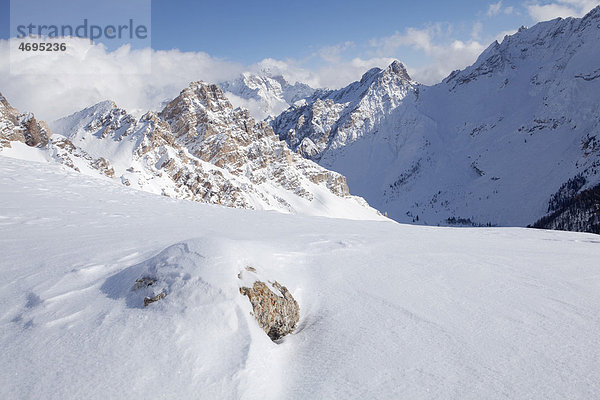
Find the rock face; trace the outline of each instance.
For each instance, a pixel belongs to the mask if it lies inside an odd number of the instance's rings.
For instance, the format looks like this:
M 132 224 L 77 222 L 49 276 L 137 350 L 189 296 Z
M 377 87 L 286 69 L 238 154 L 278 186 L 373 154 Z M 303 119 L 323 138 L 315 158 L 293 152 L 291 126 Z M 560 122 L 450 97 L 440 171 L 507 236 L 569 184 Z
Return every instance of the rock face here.
M 21 113 L 10 105 L 6 99 L 0 93 L 0 148 L 5 147 L 10 147 L 10 141 L 18 141 L 26 144 L 32 147 L 42 147 L 48 144 L 50 133 L 48 126 L 42 121 L 37 121 L 31 113 Z
M 172 197 L 239 208 L 277 210 L 287 212 L 302 212 L 309 209 L 312 202 L 323 204 L 340 202 L 354 209 L 377 217 L 376 211 L 369 208 L 363 200 L 350 195 L 343 175 L 327 170 L 293 152 L 274 134 L 269 124 L 253 119 L 247 110 L 233 107 L 219 86 L 194 81 L 158 113 L 148 112 L 138 120 L 108 100 L 52 123 L 53 131 L 87 153 L 94 161 L 92 167 L 109 177 L 119 180 L 128 186 Z
M 491 44 L 472 66 L 454 72 L 442 82 L 433 86 L 418 85 L 410 80 L 397 62 L 383 70 L 370 70 L 362 79 L 341 90 L 317 93 L 303 105 L 290 108 L 275 119 L 272 124 L 276 133 L 298 153 L 346 176 L 351 193 L 362 196 L 373 206 L 399 222 L 448 225 L 454 221 L 464 221 L 472 225 L 527 226 L 547 214 L 554 195 L 566 183 L 578 176 L 585 177 L 585 184 L 577 189 L 579 193 L 600 183 L 600 54 L 597 49 L 600 38 L 600 6 L 581 18 L 557 19 L 537 24 Z
M 272 286 L 280 292 L 282 296 L 276 294 L 263 282 L 259 281 L 255 281 L 252 288 L 244 287 L 240 288 L 240 293 L 248 297 L 253 308 L 254 316 L 259 325 L 272 340 L 275 341 L 286 335 L 291 333 L 296 327 L 299 320 L 299 307 L 296 301 L 286 287 L 281 285 L 275 281 Z

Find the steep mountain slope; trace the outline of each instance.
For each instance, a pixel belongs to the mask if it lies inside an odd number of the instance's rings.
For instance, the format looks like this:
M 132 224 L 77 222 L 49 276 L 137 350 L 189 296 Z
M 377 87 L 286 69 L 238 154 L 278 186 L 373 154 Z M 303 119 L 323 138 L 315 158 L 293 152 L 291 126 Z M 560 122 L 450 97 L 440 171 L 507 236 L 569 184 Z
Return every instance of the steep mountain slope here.
M 2 278 L 0 289 L 0 364 L 0 398 L 5 399 L 296 399 L 547 399 L 598 399 L 600 392 L 600 312 L 599 242 L 597 235 L 513 228 L 464 229 L 410 226 L 390 222 L 340 220 L 218 207 L 153 195 L 49 165 L 0 157 L 0 267 Z M 300 319 L 297 331 L 275 344 L 250 315 L 252 305 L 238 290 L 253 278 L 282 282 L 299 302 Z M 144 308 L 143 293 L 133 290 L 137 278 L 156 277 L 167 296 Z
M 352 193 L 363 196 L 372 205 L 397 220 L 430 224 L 507 225 L 526 226 L 548 213 L 550 200 L 568 180 L 581 175 L 585 181 L 578 191 L 599 183 L 600 149 L 598 143 L 600 131 L 600 53 L 596 47 L 600 37 L 600 6 L 581 19 L 559 19 L 538 24 L 492 44 L 471 67 L 453 73 L 441 83 L 432 87 L 414 84 L 409 80 L 391 81 L 393 86 L 382 92 L 373 89 L 355 91 L 363 104 L 384 104 L 379 107 L 366 107 L 367 112 L 359 117 L 367 128 L 344 132 L 348 119 L 342 111 L 348 109 L 347 101 L 327 101 L 332 95 L 318 95 L 302 107 L 294 107 L 281 114 L 273 123 L 275 131 L 300 153 L 346 176 Z M 386 71 L 376 71 L 376 88 L 382 87 L 377 81 L 390 74 Z M 361 85 L 358 81 L 344 90 L 349 91 Z M 403 93 L 395 98 L 388 93 Z
M 337 173 L 328 171 L 292 152 L 274 134 L 268 124 L 254 121 L 245 110 L 234 109 L 217 86 L 195 81 L 159 113 L 148 112 L 138 120 L 108 100 L 52 123 L 53 134 L 48 140 L 48 132 L 44 131 L 46 143 L 36 150 L 36 158 L 59 162 L 78 171 L 94 176 L 99 175 L 116 180 L 127 186 L 172 197 L 241 208 L 274 210 L 353 218 L 382 218 L 361 199 L 350 195 L 344 177 Z M 1 154 L 30 158 L 34 149 L 23 145 L 20 149 L 5 149 Z M 22 132 L 9 124 L 15 119 L 16 111 L 5 106 L 6 132 Z
M 219 85 L 234 105 L 249 109 L 253 117 L 257 119 L 262 120 L 270 116 L 275 116 L 279 114 L 297 101 L 310 97 L 315 93 L 316 90 L 305 84 L 298 82 L 291 84 L 282 75 L 273 75 L 263 70 L 261 74 L 245 73 L 235 80 L 221 83 Z

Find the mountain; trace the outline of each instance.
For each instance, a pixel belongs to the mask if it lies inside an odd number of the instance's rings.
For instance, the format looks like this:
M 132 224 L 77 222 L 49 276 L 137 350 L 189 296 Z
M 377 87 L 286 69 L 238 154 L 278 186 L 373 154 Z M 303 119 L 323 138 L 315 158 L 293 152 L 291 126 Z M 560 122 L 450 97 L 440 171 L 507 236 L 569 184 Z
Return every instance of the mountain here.
M 261 74 L 243 73 L 236 80 L 220 83 L 219 85 L 229 99 L 234 105 L 249 109 L 253 117 L 260 120 L 276 116 L 296 102 L 307 98 L 313 95 L 316 90 L 305 84 L 298 82 L 292 84 L 285 79 L 282 75 L 271 74 L 263 70 Z
M 246 110 L 234 108 L 217 86 L 195 81 L 159 113 L 149 112 L 137 119 L 110 101 L 100 103 L 52 123 L 52 135 L 49 130 L 43 131 L 45 140 L 35 151 L 37 159 L 56 162 L 88 175 L 104 177 L 130 187 L 175 198 L 240 208 L 274 210 L 285 212 L 355 218 L 383 218 L 362 199 L 349 195 L 344 177 L 337 173 L 329 171 L 289 150 L 284 142 L 280 141 L 267 123 L 255 121 Z M 15 132 L 6 138 L 12 140 L 25 128 L 10 128 L 17 111 L 4 104 L 5 131 Z M 2 154 L 31 158 L 32 148 L 24 145 L 16 149 L 3 149 Z
M 365 73 L 360 81 L 338 90 L 320 91 L 305 102 L 292 107 L 275 118 L 272 124 L 276 132 L 285 139 L 292 149 L 308 158 L 328 164 L 327 159 L 333 156 L 342 148 L 376 131 L 381 123 L 400 105 L 410 100 L 414 101 L 417 91 L 417 84 L 411 80 L 403 64 L 395 60 L 386 70 L 374 68 Z
M 351 192 L 364 197 L 371 205 L 398 221 L 437 225 L 488 225 L 525 226 L 552 212 L 551 203 L 568 181 L 580 177 L 581 184 L 571 196 L 600 183 L 600 138 L 600 53 L 596 50 L 600 37 L 600 6 L 582 18 L 558 19 L 538 24 L 490 45 L 471 67 L 453 73 L 442 82 L 433 86 L 420 85 L 411 80 L 397 61 L 385 70 L 370 70 L 362 79 L 341 90 L 316 94 L 306 104 L 290 107 L 272 122 L 275 132 L 300 154 L 346 176 Z

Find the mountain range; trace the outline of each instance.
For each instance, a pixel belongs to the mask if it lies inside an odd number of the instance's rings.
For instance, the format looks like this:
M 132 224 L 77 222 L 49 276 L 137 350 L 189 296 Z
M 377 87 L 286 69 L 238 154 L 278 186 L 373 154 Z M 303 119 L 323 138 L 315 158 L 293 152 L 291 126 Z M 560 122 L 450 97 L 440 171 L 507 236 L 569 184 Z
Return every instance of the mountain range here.
M 20 114 L 3 99 L 0 108 L 2 119 L 0 142 L 3 154 L 31 158 L 34 151 L 39 160 L 58 162 L 79 172 L 112 180 L 130 187 L 175 198 L 233 207 L 351 218 L 379 219 L 384 218 L 361 198 L 350 195 L 343 175 L 327 170 L 291 151 L 284 142 L 279 140 L 267 123 L 253 119 L 247 110 L 233 107 L 219 86 L 194 81 L 159 113 L 149 112 L 137 119 L 111 101 L 103 102 L 51 123 L 51 130 L 44 124 L 38 123 L 31 114 Z
M 600 6 L 581 18 L 558 19 L 537 24 L 491 44 L 470 67 L 452 73 L 440 83 L 429 87 L 412 80 L 402 62 L 395 61 L 385 69 L 372 68 L 358 81 L 338 90 L 314 89 L 300 82 L 292 84 L 280 75 L 243 73 L 238 79 L 216 85 L 195 81 L 159 112 L 148 112 L 138 119 L 108 100 L 47 125 L 28 113 L 20 113 L 0 96 L 0 150 L 3 154 L 57 162 L 81 172 L 112 180 L 131 187 L 176 198 L 236 207 L 351 218 L 383 218 L 368 204 L 397 221 L 429 225 L 526 226 L 599 232 L 600 228 L 600 174 L 600 52 L 596 51 L 600 35 Z M 234 105 L 248 105 L 252 111 Z

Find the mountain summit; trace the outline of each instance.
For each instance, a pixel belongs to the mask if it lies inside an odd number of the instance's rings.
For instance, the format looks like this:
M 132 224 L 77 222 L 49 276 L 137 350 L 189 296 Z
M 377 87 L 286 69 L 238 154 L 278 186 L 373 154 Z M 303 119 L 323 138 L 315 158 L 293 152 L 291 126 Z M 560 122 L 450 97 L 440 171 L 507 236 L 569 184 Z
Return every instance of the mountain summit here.
M 342 89 L 318 92 L 303 104 L 295 105 L 278 116 L 272 123 L 274 129 L 295 151 L 312 160 L 321 161 L 323 165 L 328 165 L 327 159 L 341 148 L 370 135 L 391 112 L 406 101 L 412 101 L 416 95 L 416 83 L 412 81 L 402 63 L 395 61 L 385 69 L 374 68 L 366 72 L 360 80 Z

